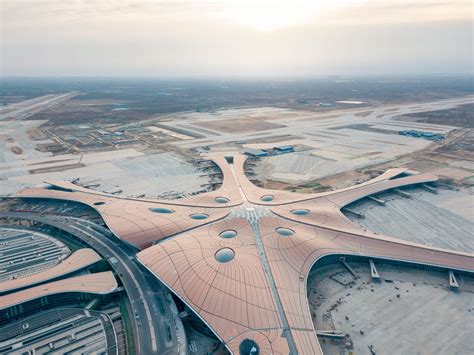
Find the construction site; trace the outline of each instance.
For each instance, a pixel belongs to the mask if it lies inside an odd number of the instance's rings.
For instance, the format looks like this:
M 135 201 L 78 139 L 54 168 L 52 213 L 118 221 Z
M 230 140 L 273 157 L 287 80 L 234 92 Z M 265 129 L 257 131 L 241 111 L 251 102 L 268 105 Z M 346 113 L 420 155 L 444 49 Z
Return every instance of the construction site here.
M 109 123 L 84 121 L 85 123 L 59 123 L 55 120 L 28 120 L 23 122 L 2 120 L 2 165 L 9 168 L 7 180 L 16 186 L 37 181 L 53 175 L 69 179 L 75 175 L 87 183 L 93 183 L 89 167 L 106 162 L 111 174 L 129 176 L 132 171 L 146 179 L 164 176 L 167 170 L 180 181 L 176 168 L 195 180 L 198 174 L 192 176 L 193 167 L 185 165 L 198 157 L 198 153 L 206 150 L 233 149 L 256 154 L 255 150 L 285 146 L 293 146 L 295 154 L 263 157 L 257 176 L 264 183 L 280 184 L 281 188 L 290 188 L 296 184 L 328 184 L 329 188 L 342 186 L 347 176 L 347 184 L 354 180 L 353 175 L 358 172 L 362 177 L 388 166 L 409 166 L 416 170 L 433 170 L 443 178 L 469 187 L 472 168 L 472 132 L 469 128 L 401 120 L 398 118 L 425 112 L 444 112 L 465 106 L 472 99 L 465 98 L 431 103 L 390 107 L 336 110 L 325 113 L 276 108 L 258 108 L 225 110 L 208 113 L 192 113 L 170 114 L 131 123 Z M 436 141 L 418 136 L 400 134 L 409 130 L 431 132 L 444 138 Z M 139 189 L 126 189 L 127 181 L 109 181 L 132 195 Z M 170 151 L 175 154 L 168 164 L 164 162 Z M 166 166 L 161 172 L 149 167 Z M 67 101 L 57 104 L 68 110 Z M 132 167 L 124 174 L 119 174 L 128 166 Z M 101 176 L 95 180 L 111 180 Z M 201 190 L 192 187 L 189 193 Z M 151 170 L 139 172 L 146 167 Z M 104 190 L 113 188 L 107 185 Z

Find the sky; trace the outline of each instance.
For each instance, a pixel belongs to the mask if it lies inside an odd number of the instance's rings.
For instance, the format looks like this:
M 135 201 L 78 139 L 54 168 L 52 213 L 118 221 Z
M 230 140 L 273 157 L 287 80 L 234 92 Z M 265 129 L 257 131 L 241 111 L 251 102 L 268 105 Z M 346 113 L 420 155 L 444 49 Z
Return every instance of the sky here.
M 253 0 L 133 0 L 1 0 L 0 67 L 2 76 L 115 76 L 180 77 L 317 77 L 331 75 L 413 75 L 436 74 L 473 74 L 473 6 L 470 0 L 289 0 L 275 1 Z

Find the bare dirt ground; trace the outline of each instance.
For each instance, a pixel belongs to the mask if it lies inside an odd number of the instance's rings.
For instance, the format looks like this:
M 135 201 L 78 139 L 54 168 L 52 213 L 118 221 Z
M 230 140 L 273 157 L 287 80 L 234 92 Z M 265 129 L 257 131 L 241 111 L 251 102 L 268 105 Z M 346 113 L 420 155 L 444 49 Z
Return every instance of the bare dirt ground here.
M 23 153 L 23 149 L 20 147 L 16 146 L 12 146 L 10 149 L 13 153 L 19 155 Z
M 430 123 L 453 126 L 470 128 L 474 128 L 474 104 L 468 104 L 466 105 L 462 105 L 455 108 L 449 109 L 418 113 L 412 113 L 414 114 L 400 116 L 398 119 L 404 121 L 413 121 L 426 123 Z
M 397 160 L 403 166 L 417 171 L 426 172 L 431 172 L 437 175 L 443 183 L 451 183 L 456 186 L 470 188 L 474 185 L 472 178 L 473 173 L 472 166 L 474 162 L 474 129 L 466 128 L 452 131 L 442 143 L 434 143 L 427 148 L 405 156 L 400 156 Z M 391 164 L 384 164 L 377 167 L 379 169 L 384 169 Z
M 350 117 L 343 116 L 320 123 L 313 127 L 303 127 L 301 135 L 305 137 L 298 142 L 310 146 L 310 152 L 299 152 L 283 156 L 262 158 L 261 165 L 255 169 L 256 178 L 261 180 L 263 186 L 303 192 L 313 192 L 346 187 L 364 181 L 381 173 L 390 168 L 402 167 L 421 172 L 430 172 L 436 174 L 443 183 L 453 184 L 457 187 L 471 188 L 474 183 L 474 129 L 470 128 L 473 104 L 465 104 L 472 101 L 467 100 L 460 102 L 458 108 L 441 110 L 440 107 L 454 107 L 437 103 L 405 107 L 396 110 L 392 107 L 371 110 L 361 110 Z M 445 138 L 436 142 L 420 138 L 407 138 L 398 132 L 404 129 L 426 130 L 442 134 Z M 389 112 L 381 119 L 374 119 L 378 111 Z M 465 127 L 456 128 L 447 124 L 463 122 Z M 414 118 L 408 111 L 426 109 L 427 112 L 413 112 Z M 290 131 L 294 128 L 291 124 L 285 123 Z M 404 115 L 404 123 L 396 119 Z M 284 143 L 295 145 L 297 141 L 289 141 Z M 422 123 L 417 122 L 422 116 L 426 118 Z M 443 119 L 452 115 L 451 119 Z M 444 125 L 436 125 L 442 121 Z M 252 144 L 251 148 L 259 148 Z
M 58 105 L 35 114 L 29 117 L 30 120 L 48 120 L 48 126 L 76 124 L 90 122 L 99 123 L 117 123 L 138 121 L 152 116 L 137 110 L 118 109 L 123 102 L 106 100 L 78 100 L 70 99 Z
M 439 177 L 441 182 L 459 187 L 472 188 L 474 184 L 472 177 L 474 173 L 474 129 L 466 128 L 451 131 L 445 140 L 439 143 L 435 141 L 426 148 L 409 154 L 398 156 L 395 160 L 385 163 L 370 165 L 363 168 L 351 170 L 306 182 L 299 185 L 267 179 L 270 174 L 259 174 L 263 177 L 261 184 L 265 187 L 301 192 L 316 192 L 342 188 L 366 181 L 382 173 L 386 170 L 395 167 L 405 167 L 417 171 L 434 173 Z M 263 170 L 266 163 L 264 158 L 261 162 Z
M 355 115 L 358 117 L 366 117 L 374 111 L 362 111 L 364 112 L 360 112 Z
M 30 175 L 31 174 L 39 174 L 56 172 L 60 172 L 73 169 L 81 168 L 86 166 L 85 164 L 79 163 L 77 164 L 68 164 L 51 167 L 44 168 L 40 168 L 29 170 Z

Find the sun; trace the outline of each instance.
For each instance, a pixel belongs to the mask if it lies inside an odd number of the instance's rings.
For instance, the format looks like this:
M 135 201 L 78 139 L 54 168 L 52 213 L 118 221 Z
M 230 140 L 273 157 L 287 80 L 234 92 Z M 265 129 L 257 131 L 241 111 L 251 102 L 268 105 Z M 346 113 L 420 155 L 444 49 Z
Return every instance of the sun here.
M 236 0 L 234 1 L 225 1 L 219 2 L 222 6 L 219 12 L 219 16 L 229 23 L 236 25 L 261 31 L 272 31 L 290 27 L 302 26 L 317 20 L 318 17 L 330 12 L 337 10 L 344 6 L 362 2 L 359 0 L 305 0 L 299 1 L 283 0 L 279 1 L 271 0 L 258 0 L 254 1 L 244 0 Z

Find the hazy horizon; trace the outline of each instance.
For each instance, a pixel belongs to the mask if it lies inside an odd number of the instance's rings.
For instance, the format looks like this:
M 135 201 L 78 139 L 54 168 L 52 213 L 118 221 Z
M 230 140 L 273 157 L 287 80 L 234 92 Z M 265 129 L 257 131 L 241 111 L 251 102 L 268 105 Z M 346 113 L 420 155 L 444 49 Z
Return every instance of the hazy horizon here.
M 66 80 L 70 79 L 87 80 L 102 80 L 159 81 L 210 81 L 217 82 L 221 81 L 264 82 L 294 82 L 317 81 L 336 81 L 347 82 L 361 80 L 369 81 L 371 80 L 378 81 L 376 80 L 402 81 L 422 79 L 450 78 L 457 79 L 474 79 L 474 72 L 456 73 L 447 73 L 430 73 L 418 74 L 414 73 L 408 74 L 364 74 L 344 75 L 340 74 L 314 75 L 302 75 L 298 76 L 294 75 L 274 75 L 270 76 L 246 75 L 235 76 L 229 75 L 178 75 L 118 75 L 114 74 L 108 75 L 13 75 L 1 75 L 0 80 L 22 80 L 26 79 L 37 80 Z
M 382 1 L 346 0 L 294 1 L 201 1 L 101 0 L 65 1 L 53 0 L 1 0 L 1 74 L 5 77 L 52 77 L 197 78 L 279 78 L 283 79 L 316 78 L 331 76 L 407 76 L 430 75 L 472 75 L 472 6 L 470 1 L 450 1 L 422 0 L 415 2 L 403 0 Z

